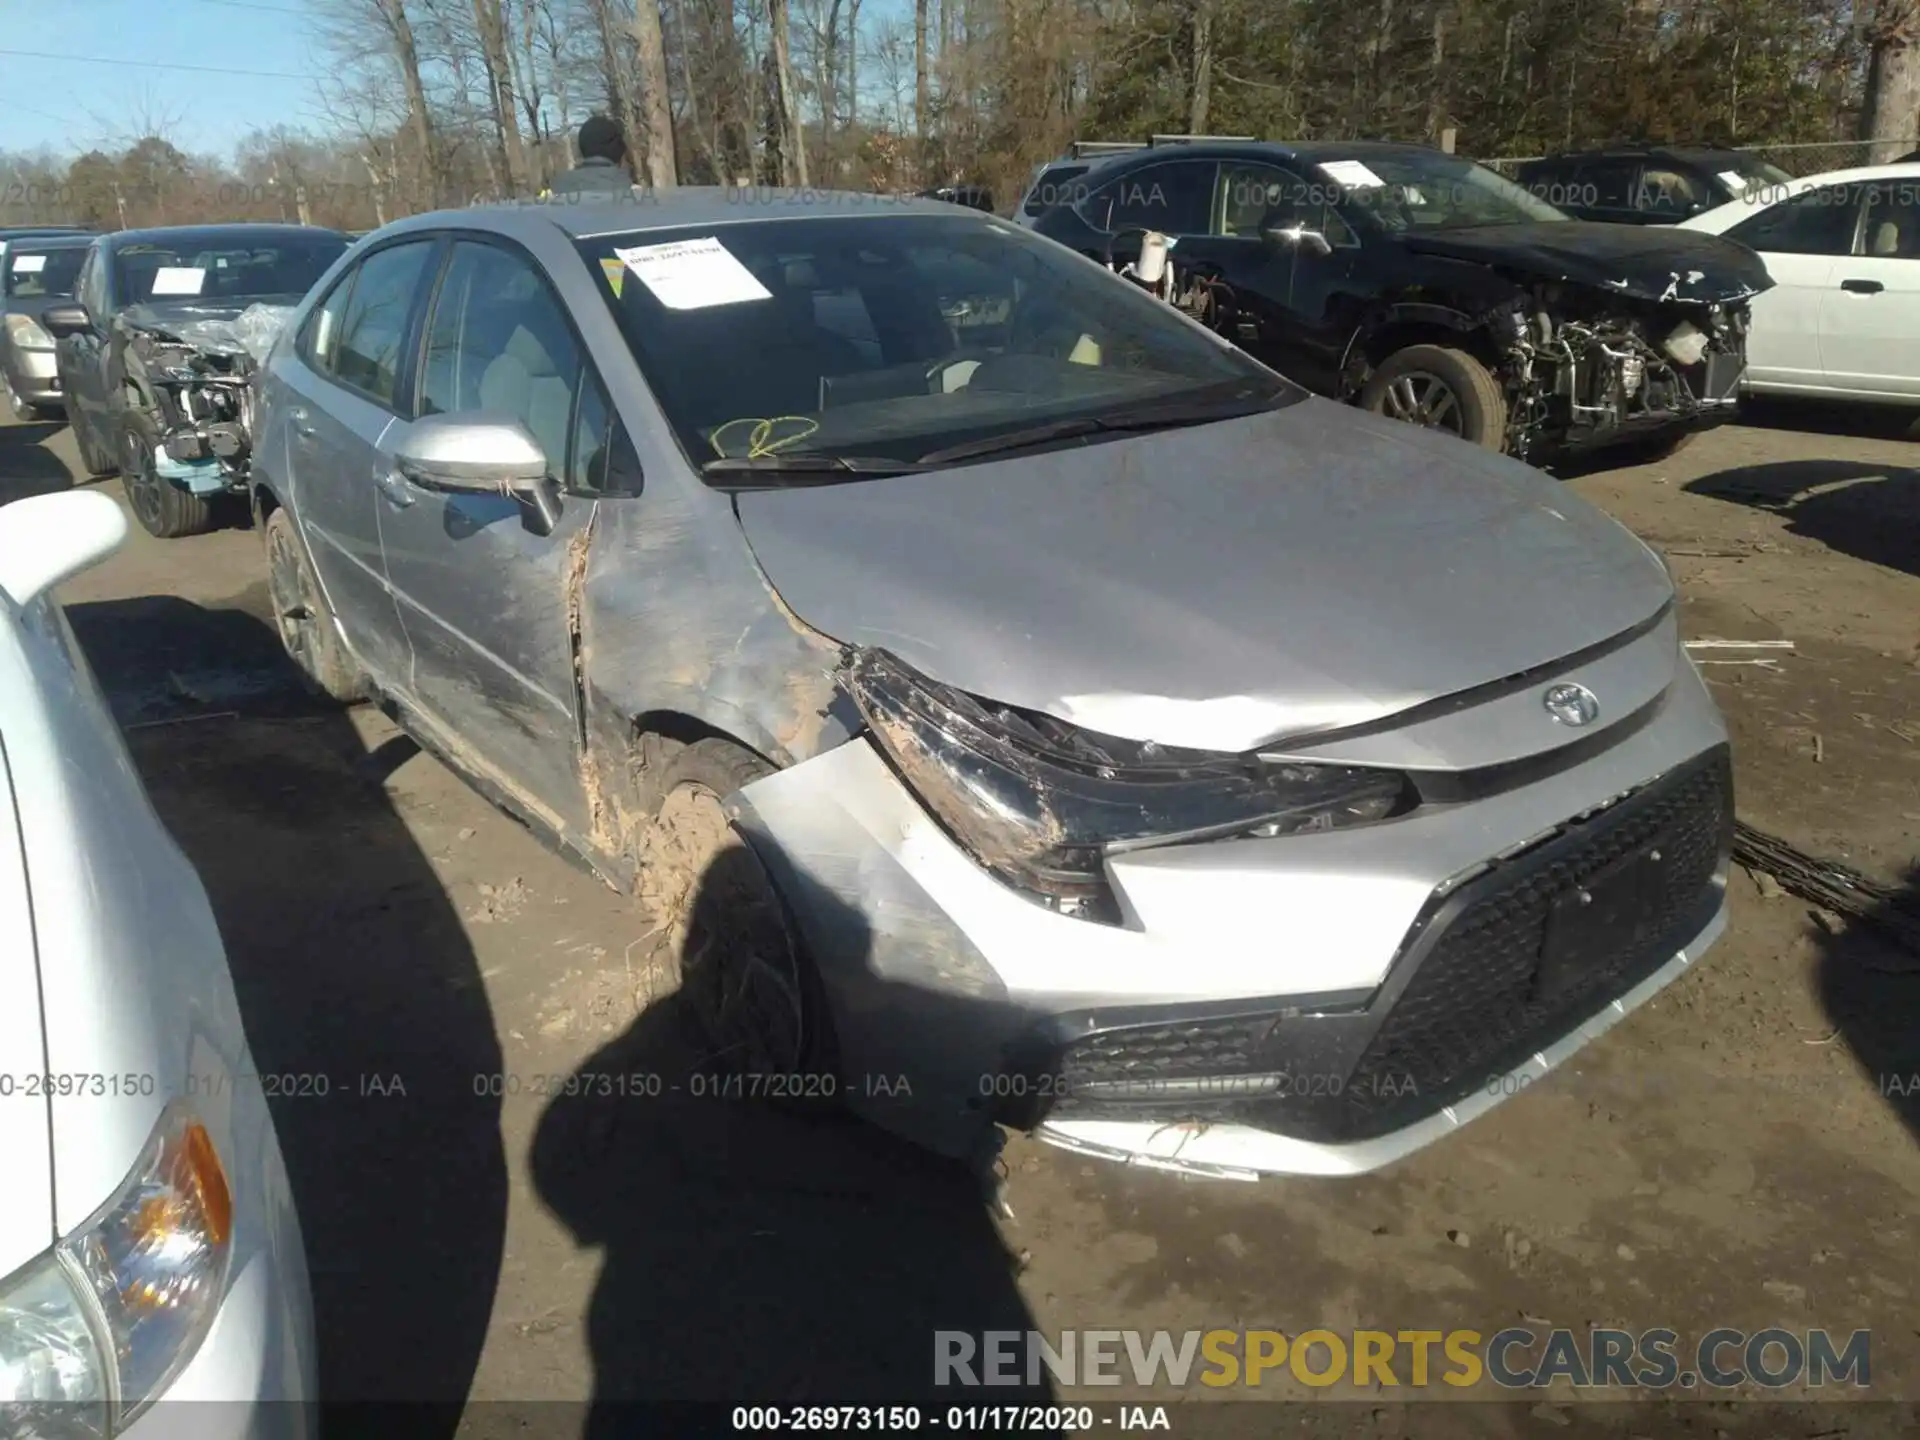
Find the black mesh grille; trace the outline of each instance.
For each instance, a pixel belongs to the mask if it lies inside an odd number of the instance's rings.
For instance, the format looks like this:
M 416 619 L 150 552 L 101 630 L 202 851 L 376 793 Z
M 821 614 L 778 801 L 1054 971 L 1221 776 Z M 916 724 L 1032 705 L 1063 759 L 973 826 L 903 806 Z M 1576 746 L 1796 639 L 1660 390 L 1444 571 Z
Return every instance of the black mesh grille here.
M 1410 937 L 1406 979 L 1391 975 L 1370 1016 L 1304 1017 L 1273 1007 L 1096 1030 L 1056 1051 L 1056 1116 L 1236 1120 L 1307 1138 L 1351 1141 L 1389 1132 L 1456 1101 L 1562 1035 L 1658 968 L 1703 924 L 1716 900 L 1711 888 L 1733 828 L 1730 765 L 1724 749 L 1503 864 L 1431 908 Z M 1615 944 L 1606 933 L 1582 938 L 1595 958 L 1548 993 L 1540 985 L 1541 960 L 1554 904 L 1614 867 L 1652 850 L 1661 855 L 1655 878 Z M 1342 1027 L 1352 1041 L 1323 1044 L 1333 1027 Z

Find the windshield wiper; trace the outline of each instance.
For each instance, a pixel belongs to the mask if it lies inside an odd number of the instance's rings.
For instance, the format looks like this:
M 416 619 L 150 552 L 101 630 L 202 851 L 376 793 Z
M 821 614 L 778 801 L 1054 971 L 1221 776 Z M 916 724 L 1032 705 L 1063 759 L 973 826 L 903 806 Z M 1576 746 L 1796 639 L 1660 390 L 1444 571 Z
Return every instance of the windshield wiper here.
M 717 458 L 701 465 L 701 474 L 709 479 L 736 476 L 764 476 L 770 484 L 787 483 L 775 477 L 811 474 L 830 477 L 845 475 L 872 477 L 917 473 L 932 468 L 927 463 L 876 456 L 846 456 L 815 452 L 795 452 L 764 455 Z
M 1256 393 L 1247 395 L 1245 382 L 1236 382 L 1234 395 L 1210 399 L 1190 398 L 1098 415 L 1067 418 L 928 452 L 920 457 L 921 464 L 933 466 L 999 454 L 1093 434 L 1163 430 L 1242 417 L 1271 409 L 1289 393 L 1282 385 L 1263 386 Z

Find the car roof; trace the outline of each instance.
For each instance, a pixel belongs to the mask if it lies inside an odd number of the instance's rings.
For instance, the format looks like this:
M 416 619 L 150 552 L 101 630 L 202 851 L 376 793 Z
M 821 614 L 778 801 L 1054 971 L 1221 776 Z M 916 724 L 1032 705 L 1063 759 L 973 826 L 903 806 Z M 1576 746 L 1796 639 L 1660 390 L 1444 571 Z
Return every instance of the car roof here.
M 195 243 L 227 241 L 238 243 L 257 243 L 303 237 L 330 237 L 345 240 L 350 238 L 343 232 L 321 227 L 276 223 L 229 223 L 154 227 L 117 232 L 102 238 L 109 247 L 117 249 L 129 244 L 170 244 L 192 237 Z
M 1294 159 L 1311 165 L 1330 160 L 1360 160 L 1408 155 L 1437 155 L 1445 153 L 1432 146 L 1405 142 L 1361 140 L 1347 141 L 1235 141 L 1181 142 L 1150 146 L 1106 156 L 1090 157 L 1091 169 L 1117 171 L 1135 165 L 1181 158 L 1213 159 Z M 1471 157 L 1454 156 L 1465 161 Z
M 41 236 L 64 235 L 92 236 L 97 233 L 84 227 L 57 225 L 34 226 L 25 226 L 0 228 L 0 240 Z
M 907 214 L 957 219 L 956 206 L 916 196 L 811 190 L 735 189 L 713 186 L 682 186 L 659 192 L 636 186 L 633 200 L 523 201 L 430 212 L 396 221 L 376 233 L 382 236 L 423 229 L 468 228 L 514 233 L 545 222 L 573 239 L 775 220 L 852 218 Z M 991 223 L 995 218 L 975 211 L 981 223 Z
M 1715 164 L 1731 159 L 1759 159 L 1750 152 L 1733 148 L 1701 145 L 1665 145 L 1650 144 L 1601 147 L 1594 149 L 1558 152 L 1526 163 L 1537 164 L 1598 159 L 1662 158 L 1678 160 L 1684 163 Z
M 20 233 L 0 235 L 0 243 L 10 249 L 16 246 L 29 247 L 36 250 L 47 249 L 83 249 L 91 245 L 99 237 L 86 233 L 47 232 L 43 233 Z

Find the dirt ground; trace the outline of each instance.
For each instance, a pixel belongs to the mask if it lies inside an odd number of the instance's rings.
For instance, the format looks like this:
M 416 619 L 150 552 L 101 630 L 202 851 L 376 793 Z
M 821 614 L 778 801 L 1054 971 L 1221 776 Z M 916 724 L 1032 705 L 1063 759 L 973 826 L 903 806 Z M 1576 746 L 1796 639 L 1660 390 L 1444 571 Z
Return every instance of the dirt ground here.
M 1920 1192 L 1920 964 L 1737 873 L 1730 932 L 1699 968 L 1564 1069 L 1452 1138 L 1378 1175 L 1349 1181 L 1201 1182 L 1105 1166 L 1021 1140 L 1009 1146 L 1011 1218 L 991 1215 L 968 1180 L 858 1127 L 679 1097 L 604 1106 L 550 1093 L 575 1070 L 673 1075 L 687 1066 L 670 1005 L 637 1008 L 634 960 L 651 943 L 633 905 L 545 849 L 371 714 L 321 711 L 299 694 L 266 623 L 258 537 L 241 530 L 161 543 L 136 530 L 125 551 L 63 592 L 161 811 L 200 869 L 220 915 L 260 1069 L 328 1076 L 328 1094 L 284 1101 L 277 1115 L 307 1234 L 328 1399 L 569 1401 L 704 1397 L 761 1403 L 928 1399 L 934 1329 L 1240 1328 L 1668 1327 L 1693 1338 L 1714 1327 L 1873 1330 L 1872 1397 L 1919 1401 L 1915 1194 Z M 1681 584 L 1688 637 L 1792 640 L 1792 651 L 1713 652 L 1707 673 L 1734 726 L 1741 816 L 1813 852 L 1912 887 L 1920 869 L 1920 447 L 1883 416 L 1797 412 L 1702 437 L 1671 462 L 1568 480 L 1667 554 Z M 1870 1407 L 1828 1404 L 1809 1420 L 1683 1398 L 1603 1411 L 1554 1393 L 1468 1416 L 1461 1406 L 1404 1411 L 1388 1393 L 1285 1412 L 1288 1433 L 1339 1434 L 1895 1434 L 1902 1421 Z M 67 486 L 79 467 L 62 428 L 0 429 L 0 499 Z M 1248 1435 L 1284 1428 L 1242 1404 Z M 499 1411 L 476 1406 L 460 1428 L 478 1434 Z

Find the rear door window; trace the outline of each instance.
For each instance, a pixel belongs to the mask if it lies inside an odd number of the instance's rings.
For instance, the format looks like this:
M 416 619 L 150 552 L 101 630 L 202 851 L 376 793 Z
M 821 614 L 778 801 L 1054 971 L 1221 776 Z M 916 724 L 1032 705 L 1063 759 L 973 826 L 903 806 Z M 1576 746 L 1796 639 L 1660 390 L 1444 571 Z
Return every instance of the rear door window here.
M 1217 165 L 1211 161 L 1169 161 L 1137 169 L 1108 183 L 1087 201 L 1081 213 L 1097 228 L 1112 232 L 1133 229 L 1150 229 L 1174 236 L 1207 233 Z
M 1089 167 L 1082 164 L 1050 167 L 1041 173 L 1023 202 L 1022 213 L 1029 217 L 1036 217 L 1054 206 L 1064 204 L 1070 205 L 1077 204 L 1086 197 L 1088 190 L 1083 178 Z
M 379 250 L 362 262 L 341 320 L 339 335 L 332 352 L 330 372 L 335 379 L 389 409 L 396 408 L 400 378 L 404 367 L 403 350 L 415 297 L 427 282 L 427 266 L 437 242 L 423 239 Z

